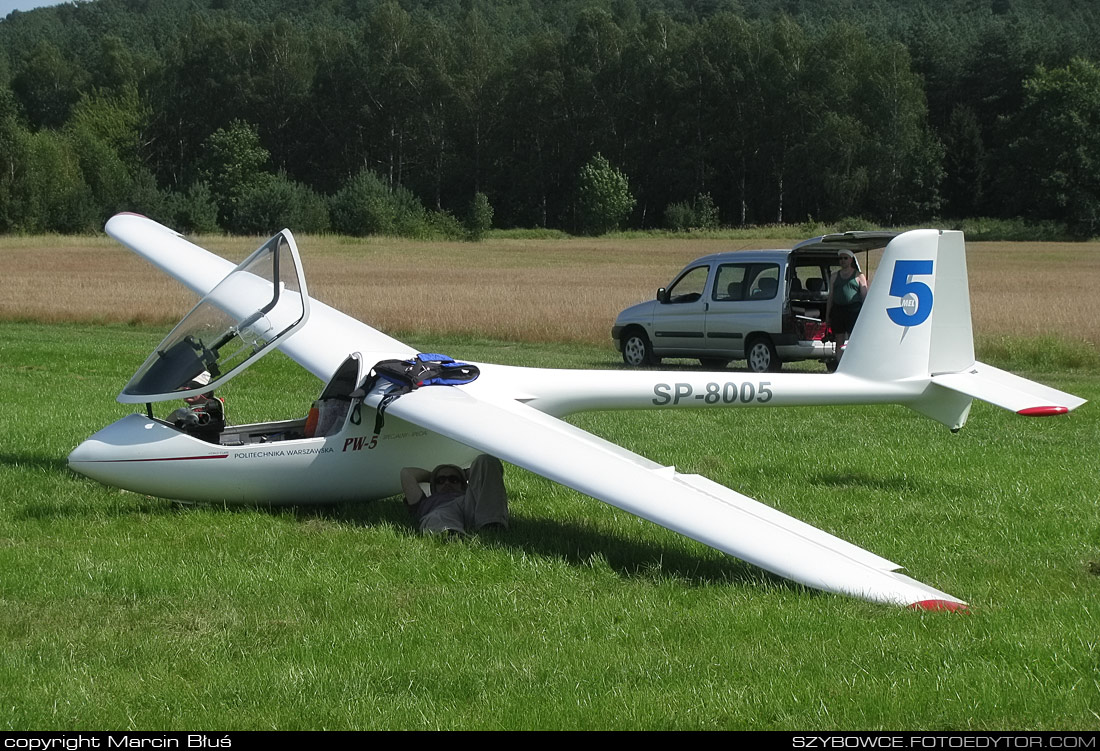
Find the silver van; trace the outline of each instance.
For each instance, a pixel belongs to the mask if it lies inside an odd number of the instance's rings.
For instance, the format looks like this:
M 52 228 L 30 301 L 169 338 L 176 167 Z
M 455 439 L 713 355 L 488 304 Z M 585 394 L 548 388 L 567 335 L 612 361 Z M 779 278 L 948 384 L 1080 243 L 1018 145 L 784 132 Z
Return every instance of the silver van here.
M 839 266 L 839 250 L 865 251 L 884 247 L 896 234 L 885 232 L 851 232 L 821 236 L 800 243 L 790 250 L 753 250 L 711 254 L 691 262 L 667 286 L 658 290 L 656 299 L 629 307 L 618 315 L 611 334 L 627 365 L 634 367 L 658 364 L 663 357 L 697 358 L 707 368 L 722 369 L 732 360 L 746 360 L 751 372 L 778 371 L 783 362 L 813 359 L 835 361 L 835 349 L 824 319 L 830 279 Z

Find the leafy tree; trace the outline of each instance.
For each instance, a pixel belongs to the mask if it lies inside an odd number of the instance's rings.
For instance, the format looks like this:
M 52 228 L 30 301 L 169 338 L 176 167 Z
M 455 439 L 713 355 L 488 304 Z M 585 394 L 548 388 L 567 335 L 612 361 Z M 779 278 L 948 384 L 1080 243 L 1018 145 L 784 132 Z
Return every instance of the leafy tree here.
M 17 173 L 22 165 L 22 155 L 19 150 L 25 141 L 25 132 L 19 122 L 15 98 L 6 86 L 0 84 L 0 232 L 7 232 L 13 230 L 14 218 L 12 203 Z
M 177 197 L 173 194 L 160 190 L 157 184 L 155 175 L 149 169 L 139 168 L 132 178 L 127 203 L 128 210 L 136 212 L 181 231 L 189 231 L 191 227 L 181 226 L 176 208 Z M 215 227 L 217 222 L 215 209 Z
M 174 220 L 172 226 L 180 231 L 195 233 L 212 233 L 218 231 L 218 207 L 212 192 L 205 182 L 200 181 L 193 184 L 182 194 L 173 194 L 170 205 Z
M 508 63 L 508 72 L 504 81 L 503 125 L 495 151 L 493 188 L 490 192 L 498 198 L 495 207 L 499 223 L 544 227 L 555 224 L 568 214 L 567 190 L 575 181 L 576 171 L 563 134 L 571 132 L 569 100 L 565 90 L 566 64 L 564 60 L 564 39 L 557 32 L 547 31 L 530 37 L 527 45 L 517 47 Z
M 943 146 L 928 126 L 926 98 L 919 78 L 913 71 L 908 53 L 901 43 L 873 44 L 869 41 L 862 46 L 858 59 L 860 73 L 851 89 L 852 105 L 865 136 L 859 157 L 867 174 L 866 193 L 856 203 L 845 206 L 841 214 L 858 214 L 866 212 L 888 224 L 911 222 L 936 214 L 940 204 L 939 188 L 942 178 Z
M 264 170 L 269 160 L 269 153 L 261 144 L 256 126 L 236 119 L 226 128 L 220 128 L 210 135 L 205 142 L 203 165 L 200 172 L 200 179 L 207 182 L 220 208 L 223 226 L 229 227 L 235 225 L 237 212 L 244 196 L 255 189 L 258 183 L 267 174 Z
M 72 233 L 90 231 L 96 227 L 97 221 L 91 190 L 83 178 L 78 157 L 68 139 L 58 132 L 46 130 L 38 133 L 20 132 L 16 152 L 23 155 L 16 167 L 10 195 L 10 220 L 14 230 L 31 233 L 54 231 Z
M 482 239 L 491 228 L 493 219 L 493 209 L 485 193 L 477 192 L 472 200 L 467 213 L 466 225 L 467 235 L 470 240 L 475 241 Z
M 73 61 L 69 59 L 52 42 L 42 41 L 33 49 L 17 71 L 12 83 L 12 88 L 23 106 L 31 125 L 35 127 L 58 128 L 65 123 L 85 84 L 86 74 Z
M 345 186 L 332 197 L 329 204 L 332 224 L 332 228 L 339 233 L 356 236 L 364 236 L 374 234 L 392 233 L 396 224 L 396 209 L 386 185 L 375 173 L 369 170 L 362 170 L 348 181 Z
M 162 54 L 162 64 L 153 70 L 146 85 L 153 113 L 149 139 L 155 171 L 161 184 L 177 189 L 199 179 L 208 181 L 220 203 L 224 197 L 206 156 L 206 140 L 217 130 L 234 130 L 234 124 L 267 122 L 262 114 L 249 110 L 254 97 L 252 75 L 261 46 L 259 29 L 225 14 L 214 17 L 197 13 L 187 17 Z
M 329 227 L 329 216 L 323 200 L 307 187 L 288 178 L 285 173 L 274 175 L 264 173 L 252 182 L 239 198 L 231 229 L 236 232 L 251 234 L 269 234 L 285 227 L 304 233 L 317 233 L 326 231 Z
M 630 191 L 627 178 L 598 153 L 581 169 L 577 200 L 581 226 L 586 233 L 597 235 L 609 232 L 619 228 L 629 215 L 635 204 L 635 200 Z
M 394 0 L 384 0 L 370 10 L 366 22 L 363 41 L 366 51 L 366 110 L 373 133 L 372 144 L 376 144 L 373 160 L 388 185 L 400 185 L 404 182 L 406 164 L 410 149 L 416 143 L 411 137 L 415 131 L 414 121 L 421 111 L 416 95 L 424 80 L 416 64 L 419 30 L 408 13 Z
M 945 167 L 944 197 L 949 215 L 957 217 L 972 217 L 981 215 L 987 186 L 987 156 L 980 122 L 974 109 L 966 105 L 958 105 L 953 109 L 944 135 Z
M 651 13 L 641 23 L 641 28 L 629 35 L 621 56 L 622 93 L 619 97 L 618 129 L 622 140 L 622 168 L 632 177 L 643 227 L 647 226 L 649 215 L 658 213 L 673 197 L 690 194 L 713 184 L 720 168 L 712 159 L 713 131 L 721 128 L 704 109 L 718 97 L 709 97 L 700 79 L 701 62 L 692 52 L 691 46 L 697 42 L 697 29 L 675 21 L 661 13 Z M 724 141 L 730 141 L 734 134 L 728 134 Z
M 459 240 L 468 239 L 466 227 L 448 211 L 428 211 L 424 219 L 424 237 L 443 240 Z
M 469 175 L 472 184 L 470 188 L 476 193 L 482 191 L 483 171 L 488 162 L 485 152 L 487 146 L 502 120 L 501 104 L 505 91 L 502 81 L 502 61 L 507 57 L 501 48 L 506 37 L 493 33 L 481 11 L 475 5 L 461 20 L 455 40 L 452 100 L 454 104 L 456 123 L 454 138 L 458 145 L 455 155 L 460 173 Z
M 413 192 L 399 185 L 390 192 L 389 199 L 394 219 L 392 228 L 388 232 L 403 237 L 426 238 L 430 236 L 430 232 L 428 224 L 428 213 L 420 200 Z
M 116 211 L 133 208 L 127 204 L 134 177 L 140 166 L 140 133 L 149 113 L 140 102 L 136 89 L 123 88 L 117 95 L 85 94 L 75 107 L 63 130 L 77 156 L 83 178 L 89 187 L 95 204 L 96 224 L 101 223 Z
M 666 208 L 664 216 L 665 227 L 671 230 L 679 232 L 684 232 L 693 228 L 696 223 L 696 216 L 694 211 L 689 202 L 683 201 L 670 203 Z
M 717 207 L 709 193 L 698 194 L 695 200 L 694 211 L 696 218 L 696 228 L 704 230 L 716 230 L 719 226 L 719 212 Z
M 135 55 L 122 39 L 115 35 L 108 35 L 99 40 L 98 54 L 91 61 L 89 72 L 94 89 L 101 92 L 121 93 L 136 88 L 141 82 L 141 68 L 152 66 L 152 62 L 146 59 L 142 59 Z
M 1037 189 L 1036 208 L 1042 217 L 1066 220 L 1081 236 L 1092 236 L 1100 232 L 1100 65 L 1075 57 L 1066 67 L 1051 69 L 1040 67 L 1024 82 L 1025 102 L 1018 118 L 1017 131 L 1022 134 L 1012 146 L 1024 175 L 1023 184 Z

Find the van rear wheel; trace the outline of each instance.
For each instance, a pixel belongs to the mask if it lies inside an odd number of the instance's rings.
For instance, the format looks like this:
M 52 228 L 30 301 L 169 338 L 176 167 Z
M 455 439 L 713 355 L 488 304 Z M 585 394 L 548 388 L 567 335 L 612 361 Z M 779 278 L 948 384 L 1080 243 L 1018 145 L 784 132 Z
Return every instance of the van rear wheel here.
M 751 339 L 748 343 L 746 354 L 747 365 L 750 371 L 760 373 L 779 371 L 782 364 L 769 337 L 759 336 Z

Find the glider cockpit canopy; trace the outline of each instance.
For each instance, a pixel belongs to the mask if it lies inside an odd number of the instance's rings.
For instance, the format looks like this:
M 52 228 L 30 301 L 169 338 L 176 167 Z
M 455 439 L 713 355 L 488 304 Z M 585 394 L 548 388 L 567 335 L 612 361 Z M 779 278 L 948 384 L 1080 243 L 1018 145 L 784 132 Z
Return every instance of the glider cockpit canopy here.
M 230 273 L 184 317 L 138 370 L 117 398 L 121 403 L 148 403 L 194 396 L 211 391 L 227 381 L 304 325 L 308 319 L 309 301 L 298 251 L 290 230 L 285 230 L 269 240 Z

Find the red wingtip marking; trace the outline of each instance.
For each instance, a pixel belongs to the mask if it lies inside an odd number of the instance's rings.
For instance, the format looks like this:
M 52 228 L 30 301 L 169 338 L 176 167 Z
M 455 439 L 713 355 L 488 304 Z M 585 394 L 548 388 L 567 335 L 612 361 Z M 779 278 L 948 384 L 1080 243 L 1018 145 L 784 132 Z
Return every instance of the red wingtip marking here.
M 1068 407 L 1058 406 L 1044 406 L 1040 407 L 1035 407 L 1019 410 L 1017 414 L 1024 416 L 1049 416 L 1065 414 L 1069 412 Z
M 941 611 L 956 612 L 968 614 L 970 613 L 968 606 L 964 603 L 942 600 L 924 600 L 911 604 L 908 608 L 931 611 Z

